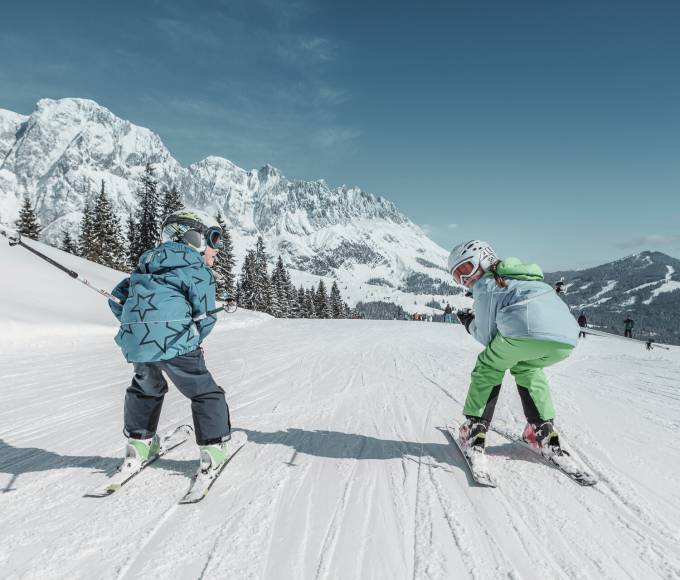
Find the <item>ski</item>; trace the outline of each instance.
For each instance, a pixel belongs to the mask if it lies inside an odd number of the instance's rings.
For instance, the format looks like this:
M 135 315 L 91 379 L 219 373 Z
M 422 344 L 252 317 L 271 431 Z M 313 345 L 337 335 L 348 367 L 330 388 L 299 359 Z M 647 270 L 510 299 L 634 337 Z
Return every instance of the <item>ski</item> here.
M 487 456 L 481 448 L 473 447 L 468 455 L 460 443 L 458 435 L 460 425 L 456 422 L 452 422 L 452 424 L 446 426 L 447 430 L 464 459 L 471 475 L 477 484 L 487 487 L 497 487 L 497 482 L 490 468 Z
M 154 457 L 143 463 L 138 463 L 127 457 L 114 474 L 108 478 L 106 482 L 85 495 L 85 497 L 106 497 L 117 491 L 143 470 L 158 459 L 188 440 L 194 429 L 188 425 L 181 425 L 172 430 L 161 438 L 161 442 L 159 452 Z
M 554 454 L 546 456 L 527 442 L 523 440 L 521 436 L 517 436 L 503 429 L 491 426 L 490 429 L 513 443 L 517 443 L 530 450 L 545 463 L 560 471 L 576 483 L 582 486 L 591 486 L 596 484 L 598 480 L 591 474 L 582 468 L 577 460 L 574 459 L 566 450 L 563 455 L 558 455 Z
M 190 504 L 199 502 L 205 497 L 212 486 L 234 456 L 247 442 L 247 434 L 241 430 L 233 433 L 228 446 L 228 454 L 225 461 L 216 469 L 208 469 L 204 470 L 200 468 L 194 476 L 186 493 L 179 501 L 180 504 Z

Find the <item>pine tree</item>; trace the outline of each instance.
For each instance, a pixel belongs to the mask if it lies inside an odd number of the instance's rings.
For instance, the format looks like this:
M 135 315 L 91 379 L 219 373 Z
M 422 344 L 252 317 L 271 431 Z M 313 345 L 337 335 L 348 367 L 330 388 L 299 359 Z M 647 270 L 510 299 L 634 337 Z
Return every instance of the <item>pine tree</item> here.
M 152 164 L 146 163 L 145 170 L 140 180 L 140 187 L 137 193 L 139 201 L 139 213 L 140 217 L 138 227 L 138 231 L 139 241 L 136 255 L 132 255 L 135 265 L 142 253 L 156 246 L 159 240 L 159 215 L 160 211 L 157 187 L 157 182 L 154 177 L 154 170 Z
M 296 295 L 295 306 L 295 312 L 294 314 L 296 318 L 303 318 L 306 316 L 305 303 L 305 291 L 302 284 L 297 291 Z
M 139 257 L 143 252 L 140 244 L 139 229 L 139 224 L 132 213 L 129 213 L 126 225 L 127 233 L 127 242 L 126 246 L 128 267 L 132 269 L 136 268 Z
M 37 241 L 39 238 L 41 228 L 34 210 L 30 202 L 28 195 L 25 195 L 23 203 L 18 218 L 15 223 L 18 231 L 21 235 Z
M 95 262 L 116 269 L 125 269 L 125 252 L 120 223 L 106 194 L 104 181 L 102 179 L 100 192 L 95 200 L 93 209 L 91 213 L 92 224 L 92 236 L 89 242 L 89 259 Z
M 343 317 L 347 319 L 351 318 L 352 314 L 351 308 L 347 302 L 343 302 Z
M 304 318 L 317 318 L 315 311 L 314 301 L 315 295 L 314 289 L 312 288 L 305 291 L 304 306 Z
M 285 280 L 287 303 L 288 301 L 288 312 L 287 316 L 291 318 L 299 318 L 299 306 L 297 300 L 297 292 L 294 285 L 291 280 L 290 275 L 287 270 L 284 270 L 286 280 Z
M 80 232 L 78 244 L 78 254 L 85 259 L 93 261 L 94 259 L 93 242 L 95 236 L 94 227 L 94 206 L 93 202 L 89 197 L 85 201 L 85 206 L 83 210 L 83 217 L 80 226 Z
M 160 218 L 161 223 L 169 214 L 185 208 L 184 207 L 182 196 L 179 192 L 175 184 L 174 184 L 169 188 L 164 186 L 162 192 L 162 196 Z
M 223 245 L 216 257 L 213 269 L 216 275 L 217 291 L 217 296 L 223 296 L 224 294 L 233 295 L 235 290 L 234 281 L 234 263 L 233 244 L 229 233 L 223 220 L 221 212 L 218 212 L 216 219 L 223 233 Z
M 272 314 L 272 290 L 267 268 L 268 257 L 262 236 L 259 236 L 256 245 L 254 256 L 255 279 L 253 290 L 253 309 Z
M 283 264 L 280 254 L 271 278 L 272 294 L 272 308 L 274 316 L 283 317 L 291 317 L 291 306 L 289 296 L 289 288 L 290 282 L 288 274 Z
M 62 232 L 61 249 L 66 252 L 76 255 L 78 254 L 78 250 L 77 245 L 72 238 L 68 229 L 64 228 Z
M 239 306 L 241 306 L 242 302 L 241 298 L 242 296 L 241 286 L 240 282 L 237 282 L 235 286 L 234 294 L 233 295 L 234 299 Z
M 330 313 L 327 294 L 325 285 L 323 281 L 324 280 L 320 280 L 316 292 L 314 300 L 314 305 L 315 313 L 317 318 L 330 318 Z
M 243 263 L 239 283 L 239 294 L 240 298 L 239 303 L 243 308 L 250 309 L 255 309 L 255 296 L 256 286 L 258 282 L 258 274 L 256 268 L 256 255 L 254 250 L 248 250 Z
M 329 308 L 330 308 L 331 317 L 335 319 L 342 318 L 343 316 L 343 306 L 341 294 L 336 282 L 334 281 L 331 288 Z

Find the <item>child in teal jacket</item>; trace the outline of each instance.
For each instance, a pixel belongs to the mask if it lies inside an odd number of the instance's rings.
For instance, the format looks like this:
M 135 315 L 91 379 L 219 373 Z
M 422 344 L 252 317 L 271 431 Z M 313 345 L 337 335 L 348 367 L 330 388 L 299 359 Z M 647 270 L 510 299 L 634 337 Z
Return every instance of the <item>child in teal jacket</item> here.
M 211 267 L 222 243 L 222 231 L 215 219 L 200 210 L 181 210 L 166 217 L 162 227 L 162 243 L 142 255 L 134 272 L 115 287 L 113 294 L 120 302 L 109 301 L 110 308 L 121 323 L 115 340 L 128 362 L 133 363 L 134 375 L 126 393 L 124 411 L 124 431 L 128 438 L 126 459 L 143 465 L 158 455 L 160 444 L 157 430 L 164 397 L 168 390 L 166 375 L 184 396 L 190 399 L 196 440 L 201 450 L 201 469 L 217 469 L 226 459 L 231 429 L 229 411 L 224 391 L 215 381 L 206 366 L 201 345 L 215 324 L 215 281 Z

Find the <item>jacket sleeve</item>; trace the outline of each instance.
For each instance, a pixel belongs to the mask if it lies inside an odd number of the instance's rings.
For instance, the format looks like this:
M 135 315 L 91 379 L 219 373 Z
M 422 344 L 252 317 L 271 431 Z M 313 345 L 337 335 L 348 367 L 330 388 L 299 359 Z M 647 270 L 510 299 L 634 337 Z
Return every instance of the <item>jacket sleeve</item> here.
M 207 267 L 203 267 L 197 270 L 197 275 L 192 277 L 187 298 L 191 304 L 193 320 L 196 325 L 199 332 L 199 342 L 202 342 L 212 330 L 217 320 L 215 316 L 207 313 L 215 309 L 215 280 L 211 271 Z
M 475 288 L 474 297 L 475 317 L 471 322 L 468 329 L 471 335 L 484 346 L 488 345 L 498 332 L 496 324 L 495 315 L 496 306 L 493 294 L 486 286 L 481 286 L 479 289 Z
M 113 295 L 120 300 L 120 304 L 110 300 L 108 302 L 110 308 L 118 320 L 121 321 L 123 306 L 128 297 L 129 291 L 130 278 L 127 277 L 120 282 L 112 291 Z

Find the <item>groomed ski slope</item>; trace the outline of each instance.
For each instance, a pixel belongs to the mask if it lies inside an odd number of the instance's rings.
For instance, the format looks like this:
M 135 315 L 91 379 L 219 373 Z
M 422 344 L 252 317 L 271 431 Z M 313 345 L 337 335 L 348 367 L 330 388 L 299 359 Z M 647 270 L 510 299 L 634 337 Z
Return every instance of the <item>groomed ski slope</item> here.
M 150 467 L 126 488 L 106 499 L 83 498 L 119 461 L 124 441 L 121 434 L 122 400 L 131 373 L 111 338 L 116 327 L 106 325 L 105 302 L 91 291 L 0 239 L 0 258 L 9 268 L 0 284 L 3 302 L 24 308 L 47 295 L 32 283 L 32 276 L 45 276 L 52 297 L 32 320 L 0 305 L 0 325 L 12 329 L 13 339 L 3 336 L 0 368 L 0 578 L 218 578 L 253 579 L 674 578 L 680 578 L 680 420 L 680 349 L 645 351 L 642 344 L 588 336 L 569 360 L 549 371 L 564 439 L 602 481 L 593 488 L 581 488 L 525 450 L 491 434 L 488 448 L 500 485 L 497 490 L 474 487 L 456 450 L 442 431 L 449 417 L 458 416 L 479 346 L 457 325 L 388 321 L 290 321 L 241 311 L 221 321 L 205 344 L 207 364 L 227 392 L 235 428 L 245 430 L 250 438 L 201 504 L 177 506 L 197 462 L 196 446 L 187 443 Z M 507 379 L 498 406 L 497 421 L 518 430 L 524 425 L 515 386 Z M 189 403 L 171 387 L 161 421 L 162 430 L 190 420 Z M 80 307 L 83 323 L 65 322 L 58 307 L 61 297 Z M 77 262 L 91 279 L 118 276 L 94 265 Z M 21 277 L 12 278 L 12 267 L 23 268 Z

